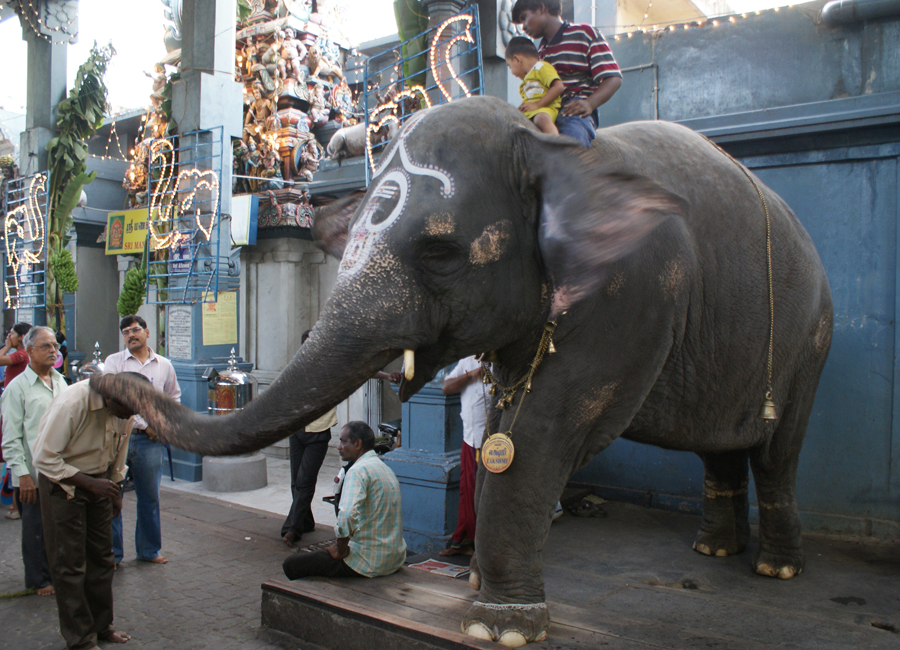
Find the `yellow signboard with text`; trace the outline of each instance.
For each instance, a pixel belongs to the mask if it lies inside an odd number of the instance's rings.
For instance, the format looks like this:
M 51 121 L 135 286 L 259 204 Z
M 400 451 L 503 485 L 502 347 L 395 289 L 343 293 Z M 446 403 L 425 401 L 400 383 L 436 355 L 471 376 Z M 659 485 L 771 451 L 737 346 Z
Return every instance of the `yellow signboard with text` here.
M 237 306 L 237 292 L 218 292 L 217 302 L 207 302 L 202 305 L 202 334 L 204 346 L 227 344 L 237 344 L 238 311 Z M 205 298 L 210 299 L 213 294 L 208 291 Z
M 109 213 L 108 218 L 106 234 L 105 251 L 106 255 L 122 255 L 126 254 L 143 253 L 147 239 L 148 225 L 148 208 L 138 209 Z

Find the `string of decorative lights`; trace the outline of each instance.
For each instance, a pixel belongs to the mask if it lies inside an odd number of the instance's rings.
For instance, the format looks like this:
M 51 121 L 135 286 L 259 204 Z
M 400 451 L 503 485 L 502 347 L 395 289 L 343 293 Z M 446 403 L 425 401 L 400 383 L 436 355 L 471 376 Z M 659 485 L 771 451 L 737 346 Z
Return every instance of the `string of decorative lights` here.
M 122 151 L 121 145 L 118 134 L 116 130 L 116 120 L 113 119 L 109 136 L 106 145 L 104 155 L 91 154 L 92 158 L 100 160 L 115 160 L 125 162 L 131 162 Z M 109 150 L 114 135 L 115 137 L 120 158 L 109 155 Z
M 643 22 L 639 25 L 629 25 L 621 26 L 622 29 L 633 28 L 623 32 L 616 33 L 613 37 L 618 42 L 622 37 L 631 38 L 636 34 L 656 34 L 668 31 L 673 32 L 680 28 L 684 30 L 706 26 L 717 27 L 725 22 L 736 23 L 738 18 L 744 19 L 754 16 L 758 16 L 767 11 L 762 9 L 733 15 L 722 15 L 711 18 L 705 16 L 685 21 L 677 21 L 669 23 L 654 24 L 651 29 L 643 27 Z M 769 11 L 778 12 L 784 7 L 774 7 Z M 650 3 L 644 17 L 646 19 L 649 14 Z M 787 8 L 792 9 L 794 5 L 787 5 Z
M 20 0 L 19 5 L 22 15 L 34 33 L 52 45 L 71 44 L 77 39 L 78 33 L 69 34 L 67 28 L 73 24 L 77 19 L 77 8 L 75 16 L 59 27 L 55 27 L 47 24 L 41 19 L 40 10 L 33 5 L 32 0 Z M 52 37 L 44 33 L 41 29 L 45 29 L 55 32 L 62 32 L 66 34 L 67 39 L 57 43 L 53 41 Z M 26 10 L 24 4 L 27 4 L 28 10 Z
M 652 2 L 648 2 L 648 4 L 645 10 L 640 26 L 643 26 L 644 22 L 648 19 L 650 10 L 652 6 Z
M 156 161 L 162 159 L 161 173 L 156 189 L 152 194 L 148 219 L 152 248 L 156 250 L 163 248 L 176 249 L 190 238 L 189 234 L 180 232 L 175 226 L 175 220 L 180 220 L 189 209 L 194 208 L 194 225 L 202 232 L 209 242 L 216 223 L 219 198 L 219 179 L 216 171 L 195 169 L 181 171 L 172 185 L 171 181 L 174 170 L 174 152 L 171 142 L 164 138 L 151 143 L 150 168 Z M 208 227 L 203 223 L 200 208 L 195 205 L 196 194 L 202 190 L 210 191 L 212 206 Z M 179 202 L 175 197 L 183 183 L 190 183 L 193 178 L 198 179 L 186 197 Z M 169 197 L 163 206 L 161 197 Z M 172 228 L 163 235 L 162 228 Z M 154 224 L 159 225 L 161 230 L 155 229 Z
M 390 100 L 381 104 L 377 108 L 370 112 L 370 121 L 385 110 L 394 110 L 400 107 L 400 102 L 407 97 L 411 97 L 417 94 L 422 98 L 427 108 L 431 108 L 432 105 L 428 96 L 424 89 L 421 85 L 415 85 L 407 89 L 400 92 Z M 382 127 L 389 121 L 394 121 L 399 127 L 401 123 L 397 117 L 392 114 L 382 118 L 377 124 L 370 122 L 366 134 L 366 145 L 368 161 L 373 172 L 375 171 L 375 165 L 372 151 L 373 147 L 371 140 L 371 135 Z
M 39 194 L 44 193 L 47 178 L 46 174 L 38 174 L 32 178 L 29 188 L 28 199 L 7 214 L 4 220 L 4 239 L 8 266 L 12 266 L 15 290 L 15 296 L 12 295 L 8 275 L 5 284 L 5 305 L 11 309 L 19 309 L 20 278 L 20 267 L 26 275 L 30 266 L 40 264 L 43 260 L 45 224 L 45 218 L 37 198 Z M 15 242 L 17 237 L 21 243 L 17 246 Z M 33 250 L 28 250 L 29 245 Z
M 442 52 L 444 61 L 450 71 L 450 75 L 462 88 L 466 97 L 472 97 L 469 89 L 456 74 L 450 62 L 450 51 L 453 45 L 462 40 L 470 43 L 474 43 L 470 28 L 474 20 L 470 14 L 461 14 L 447 19 L 438 27 L 432 40 L 429 52 L 430 68 L 435 82 L 446 100 L 451 101 L 452 97 L 442 83 L 440 74 L 438 70 L 439 61 L 438 56 L 442 32 L 452 23 L 465 20 L 466 24 L 463 32 L 451 39 Z

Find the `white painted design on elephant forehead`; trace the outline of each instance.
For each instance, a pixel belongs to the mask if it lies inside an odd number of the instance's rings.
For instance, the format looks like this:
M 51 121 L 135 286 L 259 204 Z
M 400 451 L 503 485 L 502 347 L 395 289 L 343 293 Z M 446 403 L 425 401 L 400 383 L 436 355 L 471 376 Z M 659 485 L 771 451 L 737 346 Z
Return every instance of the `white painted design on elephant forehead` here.
M 427 164 L 421 165 L 415 163 L 411 160 L 406 141 L 421 120 L 426 111 L 422 111 L 410 118 L 401 134 L 395 138 L 396 142 L 389 151 L 384 154 L 380 163 L 374 174 L 375 179 L 382 173 L 398 151 L 400 152 L 400 160 L 403 167 L 409 174 L 433 177 L 442 183 L 441 193 L 443 198 L 450 198 L 455 192 L 455 185 L 453 177 L 445 170 L 436 166 Z
M 348 241 L 340 265 L 339 276 L 349 276 L 358 272 L 369 261 L 374 249 L 386 231 L 394 225 L 406 206 L 408 195 L 409 179 L 402 170 L 393 170 L 382 178 L 364 207 L 348 236 Z M 373 218 L 384 213 L 389 209 L 390 211 L 384 219 L 376 223 Z

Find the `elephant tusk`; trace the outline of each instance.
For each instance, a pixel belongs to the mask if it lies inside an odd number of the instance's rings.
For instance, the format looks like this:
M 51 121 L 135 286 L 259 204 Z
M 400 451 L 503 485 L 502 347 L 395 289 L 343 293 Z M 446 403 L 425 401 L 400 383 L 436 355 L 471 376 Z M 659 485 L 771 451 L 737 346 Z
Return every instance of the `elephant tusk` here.
M 404 367 L 404 376 L 407 381 L 411 381 L 413 379 L 415 370 L 415 356 L 414 350 L 408 349 L 404 349 L 404 359 L 403 363 Z

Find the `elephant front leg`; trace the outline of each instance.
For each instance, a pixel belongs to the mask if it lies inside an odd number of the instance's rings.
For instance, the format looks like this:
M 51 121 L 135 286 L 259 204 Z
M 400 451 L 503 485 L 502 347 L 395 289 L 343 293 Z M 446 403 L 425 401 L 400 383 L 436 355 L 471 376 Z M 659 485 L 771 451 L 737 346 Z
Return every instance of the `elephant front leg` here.
M 495 475 L 485 472 L 479 491 L 476 539 L 476 553 L 471 564 L 473 575 L 470 584 L 480 588 L 479 596 L 465 614 L 461 627 L 463 632 L 478 638 L 497 641 L 513 648 L 546 638 L 550 625 L 541 572 L 541 553 L 550 527 L 552 512 L 564 483 L 562 478 L 547 479 L 549 472 L 531 457 L 540 455 L 517 449 L 512 465 L 505 473 Z
M 748 516 L 748 459 L 747 452 L 743 450 L 718 454 L 707 454 L 701 455 L 705 468 L 703 491 L 703 502 L 702 523 L 693 545 L 694 550 L 706 555 L 724 557 L 742 552 L 746 547 L 749 539 L 750 531 Z

